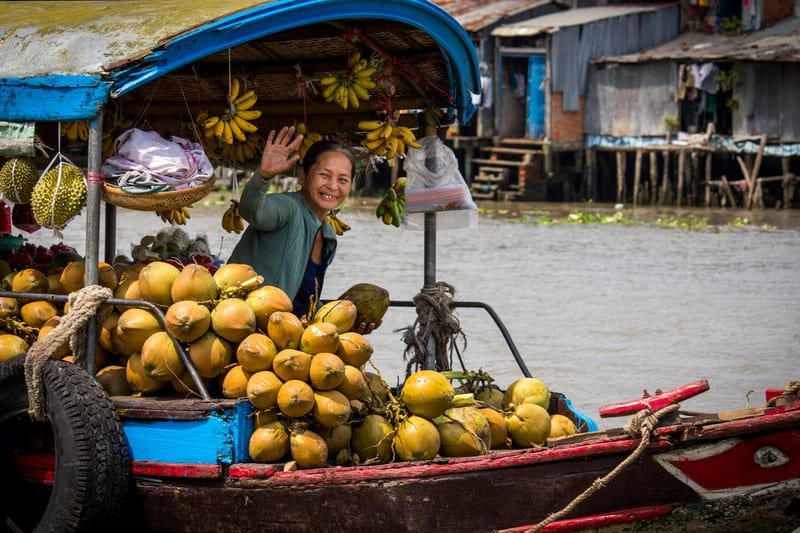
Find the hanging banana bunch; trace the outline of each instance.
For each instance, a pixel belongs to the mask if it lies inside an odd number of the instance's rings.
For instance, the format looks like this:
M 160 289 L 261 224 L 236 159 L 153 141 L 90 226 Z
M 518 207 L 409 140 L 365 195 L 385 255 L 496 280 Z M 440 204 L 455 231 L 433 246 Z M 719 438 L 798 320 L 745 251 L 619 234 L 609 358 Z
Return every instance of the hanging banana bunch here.
M 226 232 L 238 234 L 242 232 L 244 228 L 244 223 L 242 218 L 238 212 L 238 201 L 231 199 L 231 205 L 224 213 L 222 219 L 222 227 Z
M 326 220 L 331 227 L 338 236 L 340 236 L 351 229 L 349 225 L 339 218 L 338 217 L 338 212 L 339 211 L 335 210 L 326 216 Z
M 156 214 L 160 217 L 163 222 L 180 225 L 186 225 L 187 220 L 191 218 L 188 206 L 174 209 L 161 211 L 157 211 Z
M 355 52 L 349 60 L 347 73 L 343 76 L 325 75 L 320 78 L 320 84 L 324 87 L 322 95 L 326 102 L 335 102 L 344 109 L 360 107 L 360 101 L 366 101 L 370 99 L 369 90 L 376 88 L 376 83 L 373 79 L 377 69 L 369 65 L 369 61 L 361 56 L 361 52 Z
M 89 123 L 88 119 L 83 121 L 71 121 L 62 123 L 61 130 L 61 135 L 67 137 L 68 140 L 73 141 L 81 140 L 86 142 L 88 139 L 88 133 Z
M 296 127 L 296 132 L 305 136 L 298 150 L 298 153 L 300 157 L 301 164 L 308 149 L 316 142 L 323 140 L 323 136 L 319 133 L 315 132 L 308 132 L 306 124 L 301 122 Z
M 376 120 L 359 122 L 358 129 L 365 131 L 365 137 L 360 144 L 365 147 L 372 153 L 378 156 L 385 157 L 389 162 L 397 155 L 402 157 L 405 156 L 407 147 L 421 148 L 413 132 L 410 128 L 397 125 L 391 118 L 384 121 Z
M 201 122 L 201 126 L 204 131 L 204 137 L 214 137 L 229 145 L 233 145 L 235 141 L 246 142 L 248 134 L 258 132 L 258 127 L 250 121 L 259 118 L 263 112 L 251 109 L 257 101 L 258 97 L 252 89 L 240 94 L 242 84 L 238 78 L 234 78 L 231 83 L 228 99 L 228 112 L 221 115 L 208 116 Z
M 390 188 L 386 195 L 376 209 L 376 217 L 382 220 L 384 224 L 399 227 L 405 210 L 405 195 L 406 177 L 401 177 L 396 180 L 394 185 Z

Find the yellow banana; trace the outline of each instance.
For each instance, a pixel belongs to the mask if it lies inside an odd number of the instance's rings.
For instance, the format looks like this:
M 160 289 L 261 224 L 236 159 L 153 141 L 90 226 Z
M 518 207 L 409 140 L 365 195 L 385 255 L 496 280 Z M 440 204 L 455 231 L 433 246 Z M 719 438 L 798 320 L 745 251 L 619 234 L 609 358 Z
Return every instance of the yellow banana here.
M 392 126 L 389 121 L 387 121 L 382 129 L 380 134 L 380 138 L 385 139 L 389 139 L 392 135 L 392 130 L 393 130 Z
M 228 100 L 229 102 L 233 102 L 238 98 L 240 90 L 240 83 L 238 78 L 233 78 L 231 84 L 230 92 Z
M 369 140 L 365 139 L 366 140 L 362 141 L 362 145 L 366 147 L 370 150 L 373 151 L 377 149 L 386 142 L 382 139 Z
M 350 107 L 354 108 L 354 109 L 358 108 L 360 104 L 359 101 L 357 94 L 355 92 L 352 87 L 349 87 L 348 88 L 347 94 L 348 98 Z
M 224 131 L 224 122 L 223 120 L 219 120 L 215 125 L 214 130 L 214 136 L 220 138 L 222 138 Z
M 255 94 L 249 98 L 243 101 L 239 104 L 234 104 L 235 109 L 237 112 L 249 110 L 256 103 L 258 98 Z
M 237 141 L 241 142 L 245 142 L 247 137 L 239 126 L 234 116 L 230 118 L 228 122 L 230 126 L 233 136 Z
M 329 85 L 323 90 L 322 95 L 325 100 L 329 102 L 335 98 L 335 95 L 342 83 L 338 80 L 334 83 Z
M 255 152 L 251 146 L 247 143 L 246 143 L 242 146 L 243 154 L 246 160 L 252 159 L 255 155 Z
M 222 120 L 223 124 L 223 133 L 222 138 L 225 143 L 229 145 L 233 145 L 233 133 L 230 124 L 230 120 Z
M 359 51 L 355 51 L 357 52 L 353 53 L 349 60 L 348 64 L 349 68 L 353 66 L 361 60 L 361 52 Z
M 395 135 L 400 136 L 405 143 L 413 142 L 416 140 L 415 136 L 411 130 L 407 127 L 403 126 L 397 126 L 395 129 Z
M 244 132 L 250 133 L 254 133 L 258 131 L 258 127 L 249 122 L 238 115 L 233 115 L 232 120 L 240 130 Z M 239 139 L 243 142 L 247 139 Z
M 323 136 L 320 133 L 316 132 L 309 132 L 306 138 L 311 144 L 323 140 Z
M 366 89 L 362 86 L 356 83 L 352 83 L 351 88 L 355 93 L 358 98 L 365 101 L 369 100 L 370 96 Z
M 366 139 L 370 141 L 378 139 L 381 139 L 381 136 L 386 123 L 381 123 L 380 127 L 367 132 L 366 137 Z
M 333 84 L 338 81 L 338 77 L 331 75 L 325 75 L 320 77 L 320 84 L 323 86 L 327 86 Z
M 387 151 L 386 156 L 384 156 L 388 159 L 392 159 L 396 154 L 398 146 L 396 138 L 392 137 L 392 138 L 387 139 L 385 143 Z
M 420 144 L 415 140 L 412 142 L 405 143 L 409 146 L 416 149 L 420 149 L 421 148 L 421 144 Z
M 405 144 L 403 140 L 399 137 L 394 137 L 394 141 L 395 140 L 397 144 L 396 153 L 400 156 L 405 156 L 406 151 L 405 148 Z
M 358 124 L 358 128 L 362 130 L 369 131 L 375 130 L 384 126 L 384 121 L 372 120 L 374 121 L 360 121 Z
M 219 116 L 212 116 L 210 117 L 209 117 L 201 123 L 201 127 L 206 130 L 209 129 L 214 128 L 217 124 L 219 122 L 220 118 Z
M 236 115 L 243 119 L 248 121 L 257 119 L 261 117 L 263 111 L 257 110 L 243 110 L 237 107 Z
M 367 90 L 373 89 L 378 85 L 373 80 L 369 79 L 354 78 L 354 83 L 356 83 L 363 87 L 363 88 Z
M 356 74 L 366 69 L 369 63 L 366 59 L 359 59 L 358 61 L 351 66 L 351 72 L 352 74 Z
M 241 95 L 237 98 L 233 100 L 232 99 L 233 104 L 237 107 L 241 106 L 241 104 L 248 100 L 254 96 L 255 96 L 255 91 L 251 89 Z
M 355 79 L 360 80 L 366 79 L 371 77 L 376 71 L 376 67 L 367 67 L 354 73 Z

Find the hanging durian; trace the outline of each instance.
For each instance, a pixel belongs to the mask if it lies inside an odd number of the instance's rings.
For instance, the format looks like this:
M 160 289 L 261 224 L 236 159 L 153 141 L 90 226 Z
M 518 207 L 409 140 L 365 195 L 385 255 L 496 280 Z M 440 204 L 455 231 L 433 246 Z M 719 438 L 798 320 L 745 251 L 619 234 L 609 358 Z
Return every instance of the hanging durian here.
M 85 204 L 87 195 L 87 189 L 83 174 L 77 166 L 62 162 L 44 174 L 34 188 L 31 197 L 31 205 L 36 221 L 44 227 L 60 230 L 74 217 L 80 213 Z
M 26 203 L 30 202 L 32 191 L 39 177 L 38 173 L 30 160 L 26 158 L 12 158 L 7 161 L 0 170 L 0 191 L 6 199 L 14 203 Z

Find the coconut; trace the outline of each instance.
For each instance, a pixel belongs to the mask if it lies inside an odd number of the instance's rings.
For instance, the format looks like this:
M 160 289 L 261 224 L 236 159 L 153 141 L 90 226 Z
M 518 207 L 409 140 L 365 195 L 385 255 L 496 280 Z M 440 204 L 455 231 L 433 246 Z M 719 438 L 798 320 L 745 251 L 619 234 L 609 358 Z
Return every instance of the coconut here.
M 47 321 L 39 330 L 37 340 L 40 340 L 44 338 L 54 330 L 60 324 L 60 317 L 54 316 Z M 67 338 L 64 343 L 59 347 L 56 350 L 50 357 L 53 359 L 61 359 L 68 355 L 70 352 L 69 340 Z
M 139 300 L 143 299 L 139 289 L 139 284 L 137 279 L 129 278 L 123 274 L 123 278 L 114 292 L 115 298 L 130 300 Z M 130 308 L 130 306 L 116 305 L 115 308 L 121 313 Z
M 173 303 L 171 295 L 171 288 L 180 273 L 179 269 L 168 263 L 159 261 L 155 261 L 146 265 L 139 274 L 138 281 L 138 288 L 143 299 L 156 304 L 169 306 Z
M 404 384 L 399 398 L 413 414 L 431 419 L 441 416 L 451 406 L 454 396 L 454 391 L 452 385 L 443 375 L 431 370 L 423 370 L 410 375 Z
M 283 383 L 277 375 L 269 371 L 262 371 L 253 374 L 248 381 L 246 390 L 248 399 L 257 409 L 269 409 L 277 405 L 277 395 Z
M 222 392 L 224 397 L 234 399 L 247 397 L 247 385 L 252 374 L 244 369 L 239 365 L 235 365 L 226 373 L 222 382 Z
M 200 376 L 204 378 L 214 378 L 221 374 L 228 365 L 232 363 L 233 352 L 229 343 L 225 339 L 218 337 L 213 331 L 209 331 L 189 345 L 188 351 L 191 359 Z
M 59 276 L 59 280 L 60 284 L 67 293 L 75 292 L 84 287 L 85 269 L 85 261 L 79 260 L 68 263 Z M 98 266 L 99 284 L 114 291 L 118 285 L 118 278 L 112 266 L 104 262 L 99 262 Z
M 527 400 L 531 403 L 538 405 L 546 410 L 549 406 L 550 394 L 549 390 L 543 382 L 535 378 L 520 378 L 511 384 L 506 391 L 503 400 L 502 407 L 507 410 L 511 409 Z
M 278 417 L 277 413 L 273 410 L 257 410 L 255 414 L 254 424 L 255 428 L 263 427 L 272 422 L 278 421 Z
M 162 330 L 161 326 L 155 316 L 150 312 L 143 309 L 131 308 L 124 312 L 119 316 L 115 330 L 111 338 L 113 350 L 120 354 L 127 356 L 135 352 L 140 352 L 145 341 L 153 334 Z
M 50 294 L 65 295 L 69 292 L 61 285 L 60 278 L 60 273 L 54 273 L 47 276 L 49 286 L 48 291 Z
M 45 301 L 35 301 L 24 304 L 21 308 L 20 313 L 21 317 L 24 322 L 34 328 L 40 328 L 50 319 L 57 315 L 58 311 L 52 303 Z
M 287 312 L 292 312 L 292 301 L 286 293 L 281 289 L 274 286 L 266 285 L 249 292 L 246 298 L 246 302 L 253 310 L 256 317 L 257 327 L 262 331 L 266 332 L 268 328 L 268 321 L 270 316 L 276 311 Z
M 277 348 L 272 340 L 266 335 L 259 333 L 252 333 L 242 340 L 237 347 L 236 356 L 237 360 L 242 366 L 242 367 L 250 372 L 255 372 L 272 369 L 273 360 L 277 354 Z
M 187 368 L 181 375 L 172 379 L 171 384 L 172 388 L 179 394 L 188 396 L 189 395 L 195 395 L 200 396 L 199 390 L 195 390 L 196 386 Z M 202 380 L 207 389 L 209 385 L 209 379 L 202 379 Z
M 185 371 L 185 367 L 168 333 L 161 331 L 150 336 L 143 345 L 140 354 L 141 364 L 150 377 L 163 382 L 168 382 L 180 375 Z
M 212 329 L 220 336 L 232 342 L 237 343 L 241 341 L 256 330 L 255 314 L 250 307 L 244 300 L 236 298 L 229 298 L 219 302 L 211 313 L 211 321 Z
M 344 395 L 337 391 L 333 390 L 317 391 L 314 394 L 314 405 L 312 411 L 312 418 L 322 427 L 333 428 L 348 421 L 351 411 L 350 402 Z
M 327 428 L 323 427 L 318 430 L 318 434 L 324 439 L 328 449 L 328 459 L 334 459 L 343 450 L 349 449 L 350 443 L 352 436 L 352 429 L 350 425 L 346 424 L 342 424 L 333 428 Z
M 3 290 L 9 291 L 12 290 L 13 280 L 16 276 L 17 272 L 11 272 L 3 277 L 2 282 L 0 282 L 0 286 L 2 286 Z
M 103 348 L 113 353 L 115 350 L 112 343 L 112 337 L 117 325 L 120 314 L 115 311 L 110 312 L 101 325 L 98 335 L 98 342 Z
M 382 404 L 388 401 L 389 397 L 389 388 L 381 378 L 381 377 L 374 373 L 365 371 L 364 376 L 367 382 L 367 385 L 370 397 Z
M 399 458 L 405 461 L 433 459 L 437 454 L 441 443 L 439 432 L 434 424 L 427 419 L 417 416 L 412 416 L 399 424 L 393 440 L 394 451 Z
M 348 300 L 354 303 L 357 309 L 357 315 L 355 319 L 355 324 L 359 325 L 363 323 L 367 324 L 377 322 L 382 319 L 390 304 L 389 293 L 384 289 L 376 285 L 365 283 L 361 283 L 353 286 L 339 297 L 340 300 Z
M 271 314 L 267 326 L 267 333 L 279 349 L 294 348 L 298 348 L 304 328 L 300 319 L 290 312 L 282 312 L 278 311 Z
M 336 353 L 346 364 L 360 368 L 369 360 L 373 352 L 373 348 L 363 335 L 355 332 L 347 332 L 339 335 L 339 347 Z
M 49 282 L 46 275 L 40 271 L 35 269 L 24 269 L 14 275 L 11 284 L 11 291 L 16 292 L 41 293 L 47 293 L 49 289 Z
M 551 426 L 548 438 L 555 438 L 577 434 L 577 429 L 572 420 L 563 415 L 557 414 L 551 415 Z
M 192 263 L 186 266 L 175 279 L 171 287 L 171 297 L 173 302 L 177 302 L 185 300 L 198 301 L 207 301 L 216 300 L 218 296 L 217 287 L 212 275 L 204 266 Z
M 357 313 L 357 309 L 354 303 L 348 300 L 334 300 L 322 306 L 316 313 L 313 320 L 316 323 L 324 322 L 325 323 L 330 323 L 336 326 L 338 333 L 344 333 L 350 331 L 353 327 L 355 323 Z
M 486 417 L 490 427 L 491 439 L 490 438 L 491 444 L 490 445 L 491 449 L 499 449 L 507 447 L 506 442 L 508 435 L 507 427 L 502 413 L 496 409 L 489 407 L 485 407 L 478 410 Z
M 118 365 L 111 365 L 103 368 L 97 372 L 96 377 L 97 380 L 105 390 L 109 396 L 125 396 L 130 395 L 132 391 L 127 381 L 126 374 L 126 368 Z
M 297 380 L 290 380 L 283 384 L 278 392 L 277 399 L 277 404 L 282 413 L 290 417 L 295 418 L 304 416 L 310 412 L 314 406 L 315 399 L 313 390 L 307 383 Z
M 344 370 L 344 378 L 337 388 L 337 390 L 346 396 L 350 400 L 363 400 L 369 397 L 369 391 L 366 379 L 361 371 L 357 368 L 349 365 L 345 365 Z
M 504 393 L 496 388 L 488 387 L 480 391 L 476 396 L 476 400 L 496 409 L 502 409 L 502 402 L 504 397 Z
M 286 349 L 279 352 L 274 359 L 272 367 L 274 372 L 285 381 L 296 379 L 301 381 L 308 382 L 312 356 L 304 352 L 292 349 Z
M 127 362 L 126 371 L 126 378 L 129 385 L 133 391 L 145 393 L 153 393 L 162 389 L 165 385 L 165 383 L 154 378 L 149 375 L 142 366 L 140 353 L 136 352 L 131 354 Z
M 530 447 L 543 444 L 550 433 L 551 425 L 550 417 L 546 410 L 537 404 L 531 403 L 523 403 L 516 406 L 511 414 L 506 417 L 506 424 L 510 435 L 514 444 L 521 447 Z
M 243 264 L 228 263 L 219 268 L 213 276 L 213 278 L 219 291 L 221 292 L 228 288 L 235 287 L 258 276 L 257 272 L 249 265 Z
M 382 416 L 375 414 L 370 414 L 365 417 L 363 423 L 354 427 L 351 442 L 354 452 L 358 455 L 362 462 L 381 463 L 390 462 L 393 458 L 392 444 L 394 432 L 392 425 Z
M 336 326 L 330 323 L 322 322 L 320 323 L 312 323 L 306 328 L 301 336 L 299 349 L 312 355 L 324 352 L 333 353 L 337 351 L 339 344 L 339 333 Z
M 345 366 L 339 357 L 334 354 L 322 352 L 313 356 L 310 367 L 309 374 L 309 380 L 313 387 L 318 390 L 331 390 L 336 388 L 343 382 L 344 378 Z
M 19 314 L 19 304 L 16 299 L 3 297 L 0 297 L 0 319 L 16 316 Z
M 327 446 L 323 438 L 317 434 L 307 429 L 296 429 L 291 432 L 290 441 L 290 449 L 292 458 L 300 468 L 321 468 L 325 466 L 328 453 Z
M 4 361 L 12 358 L 18 355 L 25 355 L 29 347 L 28 343 L 23 339 L 15 335 L 7 333 L 0 333 L 0 363 Z
M 444 415 L 436 421 L 441 440 L 440 454 L 446 457 L 462 457 L 486 454 L 491 446 L 491 430 L 488 420 L 476 407 L 459 407 L 446 410 Z
M 185 301 L 179 301 L 171 305 L 168 309 L 165 316 L 165 322 L 168 330 L 179 340 L 183 342 L 191 342 L 199 338 L 207 332 L 211 324 L 211 314 L 205 306 L 201 305 L 194 301 L 187 300 Z
M 248 451 L 250 456 L 253 461 L 261 463 L 271 463 L 279 461 L 289 452 L 290 442 L 290 438 L 289 433 L 283 423 L 274 421 L 256 429 L 251 436 Z

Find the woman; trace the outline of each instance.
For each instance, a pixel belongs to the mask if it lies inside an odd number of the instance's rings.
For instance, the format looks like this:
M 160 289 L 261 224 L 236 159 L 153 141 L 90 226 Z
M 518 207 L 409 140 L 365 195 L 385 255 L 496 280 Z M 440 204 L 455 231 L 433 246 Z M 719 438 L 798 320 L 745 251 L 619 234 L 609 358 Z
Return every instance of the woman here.
M 311 146 L 306 153 L 302 164 L 301 191 L 275 194 L 267 194 L 270 179 L 289 170 L 300 159 L 298 154 L 293 155 L 302 141 L 302 135 L 295 136 L 295 127 L 284 127 L 277 134 L 273 129 L 268 135 L 258 171 L 243 189 L 239 206 L 240 215 L 249 223 L 228 262 L 250 264 L 269 284 L 282 288 L 293 300 L 293 311 L 298 317 L 307 314 L 312 297 L 316 301 L 321 293 L 325 271 L 334 258 L 337 242 L 335 232 L 325 220 L 326 216 L 346 200 L 352 188 L 355 170 L 355 160 L 349 148 L 341 143 L 330 141 L 320 141 Z M 357 331 L 368 333 L 380 324 L 357 324 Z

